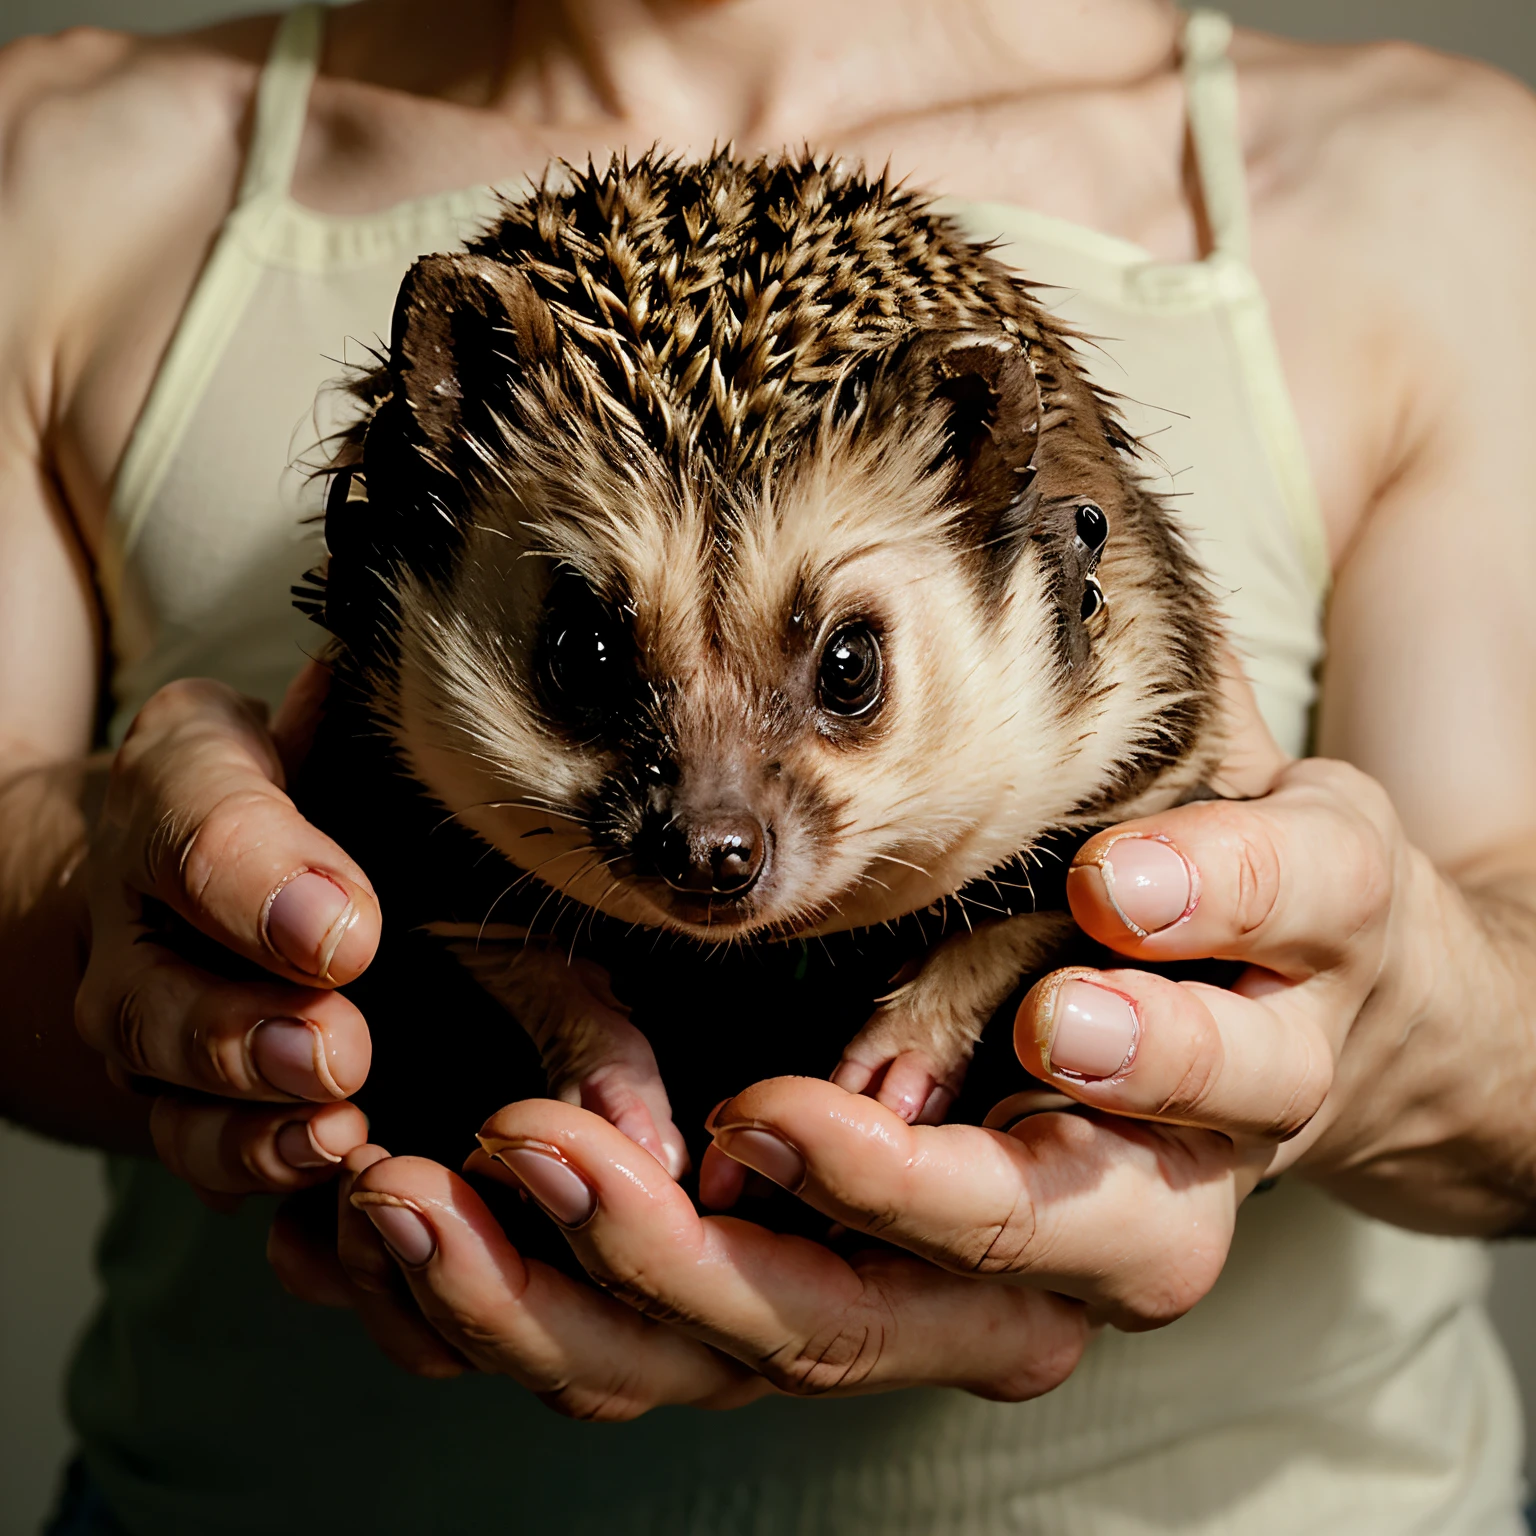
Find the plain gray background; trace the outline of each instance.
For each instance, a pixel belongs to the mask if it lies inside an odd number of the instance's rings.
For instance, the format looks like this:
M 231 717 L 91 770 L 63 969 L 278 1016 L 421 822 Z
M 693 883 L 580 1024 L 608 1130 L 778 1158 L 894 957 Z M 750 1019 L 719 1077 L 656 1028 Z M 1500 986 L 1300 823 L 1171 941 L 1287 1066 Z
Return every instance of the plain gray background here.
M 29 1536 L 37 1530 L 68 1443 L 60 1405 L 60 1375 L 69 1347 L 92 1302 L 89 1243 L 103 1206 L 97 1160 L 88 1154 L 61 1149 L 0 1124 L 0 1536 Z M 1345 40 L 1398 36 L 1487 59 L 1536 83 L 1536 0 L 1232 0 L 1224 7 L 1241 23 L 1314 39 Z M 81 23 L 150 30 L 170 30 L 218 17 L 267 7 L 254 0 L 0 0 L 0 40 Z M 1493 1310 L 1522 1376 L 1529 1416 L 1536 1423 L 1536 1245 L 1499 1248 Z

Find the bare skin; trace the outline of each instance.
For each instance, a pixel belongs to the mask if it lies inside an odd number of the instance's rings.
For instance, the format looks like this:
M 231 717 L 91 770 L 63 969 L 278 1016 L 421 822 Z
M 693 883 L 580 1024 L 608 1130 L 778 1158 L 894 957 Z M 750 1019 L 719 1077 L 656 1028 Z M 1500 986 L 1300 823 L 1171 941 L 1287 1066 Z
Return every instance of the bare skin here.
M 317 1183 L 347 1156 L 340 1259 L 278 1230 L 273 1257 L 300 1293 L 357 1306 L 383 1346 L 416 1371 L 507 1370 L 569 1411 L 619 1417 L 655 1404 L 941 1380 L 1002 1397 L 1043 1391 L 1073 1368 L 1088 1315 L 1139 1328 L 1179 1316 L 1219 1274 L 1235 1208 L 1262 1173 L 1294 1167 L 1365 1209 L 1423 1229 L 1489 1233 L 1530 1223 L 1536 1200 L 1529 1001 L 1536 978 L 1536 723 L 1529 697 L 1536 614 L 1528 588 L 1536 523 L 1518 451 L 1536 378 L 1536 104 L 1494 72 L 1399 47 L 1324 51 L 1242 33 L 1237 41 L 1258 266 L 1320 491 L 1336 573 L 1318 763 L 1286 767 L 1255 749 L 1267 798 L 1250 807 L 1184 807 L 1132 829 L 1176 848 L 1204 893 L 1189 923 L 1151 933 L 1105 884 L 1103 844 L 1089 846 L 1071 883 L 1074 915 L 1103 942 L 1136 959 L 1231 954 L 1255 967 L 1234 994 L 1117 972 L 1100 977 L 1140 1018 L 1134 1067 L 1099 1078 L 1052 1068 L 1064 979 L 1044 982 L 1020 1013 L 1020 1055 L 1072 1097 L 1143 1121 L 1037 1115 L 1012 1132 L 907 1125 L 827 1084 L 759 1084 L 715 1116 L 721 1155 L 760 1167 L 766 1129 L 789 1147 L 766 1172 L 850 1226 L 877 1229 L 919 1257 L 858 1273 L 803 1246 L 771 1260 L 790 1335 L 774 1338 L 730 1274 L 769 1262 L 733 1225 L 700 1225 L 614 1129 L 571 1104 L 513 1105 L 488 1129 L 498 1152 L 557 1148 L 596 1201 L 572 1242 L 617 1301 L 522 1265 L 454 1174 L 368 1148 L 346 1097 L 367 1069 L 366 1022 L 329 988 L 367 963 L 378 928 L 365 873 L 296 816 L 282 792 L 284 743 L 224 689 L 181 685 L 154 700 L 104 783 L 86 769 L 104 640 L 91 578 L 114 474 L 157 365 L 237 182 L 252 90 L 273 24 L 259 19 L 168 42 L 89 32 L 12 47 L 0 59 L 0 645 L 15 662 L 0 671 L 0 958 L 11 988 L 0 1043 L 0 1110 L 93 1146 L 148 1148 L 212 1198 Z M 878 162 L 956 195 L 1018 202 L 1188 260 L 1204 250 L 1203 213 L 1191 196 L 1173 11 L 1156 0 L 885 6 L 744 0 L 713 6 L 598 0 L 551 6 L 365 0 L 334 18 L 294 191 L 312 206 L 349 213 L 626 144 L 811 144 Z M 262 995 L 213 982 L 158 945 L 133 945 L 147 895 L 274 973 Z M 799 1368 L 828 1328 L 848 1331 L 869 1305 L 910 1322 L 893 1354 L 834 1381 Z M 273 930 L 274 897 L 308 872 L 329 880 L 346 909 L 312 928 Z M 969 1361 L 941 1345 L 971 1329 L 1018 1337 L 1021 1352 Z M 660 1261 L 679 1237 L 713 1247 L 711 1288 Z M 1102 1166 L 1091 1201 L 1052 1205 L 1052 1169 Z M 406 1268 L 419 1312 L 379 1294 L 383 1233 Z M 153 1077 L 204 1096 L 133 1097 L 106 1084 L 101 1054 L 119 1079 Z M 307 1021 L 283 1048 L 250 1028 L 275 1012 Z M 1022 1290 L 955 1279 L 980 1267 L 1026 1282 Z M 489 1164 L 545 1200 L 522 1159 Z

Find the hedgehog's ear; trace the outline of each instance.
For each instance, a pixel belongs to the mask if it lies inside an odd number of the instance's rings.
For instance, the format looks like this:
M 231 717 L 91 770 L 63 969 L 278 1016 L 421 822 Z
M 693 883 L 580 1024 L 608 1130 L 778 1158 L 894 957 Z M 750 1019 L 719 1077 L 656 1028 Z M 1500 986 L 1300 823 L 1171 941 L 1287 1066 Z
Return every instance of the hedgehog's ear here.
M 957 469 L 956 494 L 981 518 L 998 518 L 1019 501 L 1034 477 L 1034 461 L 1040 433 L 1041 401 L 1034 370 L 1023 344 L 1012 336 L 963 333 L 944 339 L 931 358 L 931 397 L 945 407 L 948 448 Z
M 557 335 L 550 311 L 523 271 L 481 255 L 432 255 L 419 260 L 408 272 L 396 301 L 391 334 L 391 362 L 410 415 L 434 449 L 447 450 L 463 437 L 465 401 L 493 402 L 501 398 L 519 361 L 530 363 L 555 354 Z

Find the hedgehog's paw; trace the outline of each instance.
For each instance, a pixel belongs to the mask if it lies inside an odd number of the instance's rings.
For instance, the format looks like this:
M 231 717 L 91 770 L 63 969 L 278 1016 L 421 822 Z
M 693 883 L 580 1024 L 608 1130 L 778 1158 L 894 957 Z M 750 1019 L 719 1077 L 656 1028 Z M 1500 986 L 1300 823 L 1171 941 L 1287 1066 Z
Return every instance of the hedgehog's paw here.
M 849 1092 L 869 1095 L 910 1124 L 940 1124 L 959 1093 L 974 1047 L 974 1035 L 913 1017 L 906 1009 L 882 1008 L 848 1046 L 830 1080 Z
M 958 1095 L 981 1032 L 1017 985 L 1055 960 L 1074 928 L 1069 916 L 1051 913 L 1019 916 L 946 939 L 929 952 L 915 975 L 882 1000 L 881 1007 L 846 1049 L 832 1080 L 851 1092 L 871 1095 L 910 1123 L 940 1123 Z
M 689 1159 L 683 1137 L 673 1122 L 669 1100 L 651 1046 L 642 1033 L 618 1009 L 588 1007 L 564 1023 L 557 1038 L 544 1043 L 551 1095 L 601 1116 L 655 1158 L 675 1180 L 688 1171 Z

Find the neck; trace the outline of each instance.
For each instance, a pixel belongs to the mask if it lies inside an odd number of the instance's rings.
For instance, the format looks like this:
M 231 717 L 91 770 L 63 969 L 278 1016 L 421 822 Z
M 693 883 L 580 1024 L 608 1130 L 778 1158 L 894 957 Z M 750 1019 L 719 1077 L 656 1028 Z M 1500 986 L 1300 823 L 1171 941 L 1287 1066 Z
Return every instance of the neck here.
M 849 128 L 979 100 L 1136 81 L 1166 67 L 1177 45 L 1179 15 L 1169 0 L 750 0 L 462 0 L 478 13 L 476 32 L 500 34 L 502 67 L 484 73 L 472 87 L 481 105 L 563 132 L 632 126 L 677 145 L 732 141 L 741 147 L 776 147 L 836 136 Z

